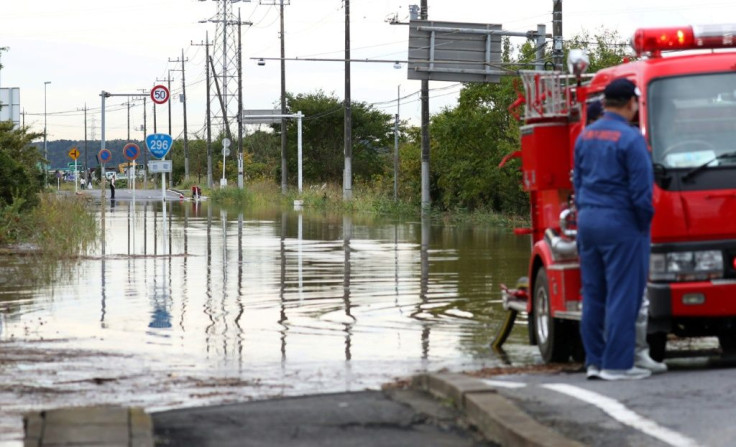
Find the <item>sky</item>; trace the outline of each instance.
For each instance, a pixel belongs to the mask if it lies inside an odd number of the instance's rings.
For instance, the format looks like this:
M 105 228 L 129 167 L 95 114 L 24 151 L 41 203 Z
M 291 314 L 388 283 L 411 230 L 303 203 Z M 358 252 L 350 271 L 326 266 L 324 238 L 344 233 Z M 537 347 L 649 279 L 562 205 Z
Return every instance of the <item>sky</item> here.
M 181 82 L 180 63 L 170 62 L 185 56 L 188 133 L 202 135 L 205 119 L 205 47 L 191 45 L 215 36 L 215 24 L 200 22 L 217 16 L 218 2 L 211 0 L 42 0 L 26 1 L 0 0 L 0 47 L 10 48 L 0 54 L 0 87 L 20 87 L 26 126 L 41 133 L 46 112 L 48 139 L 84 139 L 84 107 L 88 107 L 87 138 L 100 139 L 100 92 L 133 93 L 146 90 L 172 74 L 172 137 L 180 137 L 183 131 L 183 110 L 180 102 Z M 592 32 L 605 28 L 628 38 L 639 27 L 721 23 L 730 18 L 736 23 L 736 2 L 719 0 L 620 0 L 616 2 L 595 2 L 588 0 L 567 0 L 563 2 L 563 37 L 569 38 L 585 30 Z M 278 60 L 268 60 L 260 67 L 253 58 L 276 58 L 280 57 L 278 6 L 259 4 L 265 0 L 233 3 L 233 12 L 253 25 L 243 27 L 244 109 L 277 109 L 280 92 L 280 70 Z M 285 0 L 285 45 L 287 58 L 343 59 L 344 53 L 344 13 L 342 0 Z M 419 0 L 351 0 L 351 59 L 407 60 L 408 26 L 387 24 L 389 16 L 408 22 L 408 4 L 419 4 Z M 514 2 L 491 0 L 428 0 L 430 20 L 501 24 L 508 31 L 532 31 L 542 22 L 551 34 L 553 0 L 519 0 Z M 412 124 L 420 123 L 419 81 L 407 80 L 406 64 L 396 70 L 392 63 L 351 63 L 351 98 L 391 114 L 397 113 L 397 98 L 401 96 L 400 117 Z M 320 90 L 340 98 L 344 97 L 344 63 L 290 61 L 286 63 L 286 90 L 291 93 L 313 93 Z M 130 127 L 131 139 L 142 140 L 143 101 L 132 102 L 129 127 L 124 97 L 107 99 L 106 139 L 126 138 Z M 461 84 L 435 81 L 430 82 L 430 113 L 454 106 Z M 167 106 L 157 106 L 158 131 L 168 131 Z M 148 133 L 152 133 L 151 104 L 148 100 Z M 524 38 L 513 38 L 512 43 L 521 44 Z

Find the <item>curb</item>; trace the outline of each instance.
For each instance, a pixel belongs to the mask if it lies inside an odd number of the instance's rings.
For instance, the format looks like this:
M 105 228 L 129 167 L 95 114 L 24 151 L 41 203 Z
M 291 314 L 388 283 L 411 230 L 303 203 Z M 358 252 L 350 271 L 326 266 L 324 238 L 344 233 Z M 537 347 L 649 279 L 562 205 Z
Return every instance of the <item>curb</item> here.
M 38 446 L 45 445 L 62 446 L 104 445 L 110 447 L 153 447 L 153 426 L 150 416 L 140 408 L 130 408 L 114 406 L 95 406 L 85 407 L 64 408 L 23 414 L 23 422 L 25 435 L 24 446 Z
M 450 399 L 484 435 L 488 439 L 501 445 L 533 447 L 583 447 L 583 444 L 565 437 L 559 433 L 539 423 L 519 408 L 510 400 L 498 394 L 496 390 L 479 380 L 466 375 L 444 373 L 442 374 L 421 374 L 413 377 L 412 386 L 444 399 Z

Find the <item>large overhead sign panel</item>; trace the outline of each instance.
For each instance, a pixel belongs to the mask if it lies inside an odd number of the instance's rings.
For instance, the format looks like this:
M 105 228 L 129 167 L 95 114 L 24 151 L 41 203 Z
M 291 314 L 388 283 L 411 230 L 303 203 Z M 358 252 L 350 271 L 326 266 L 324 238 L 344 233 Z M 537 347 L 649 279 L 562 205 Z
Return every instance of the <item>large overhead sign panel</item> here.
M 408 79 L 460 82 L 499 82 L 500 76 L 507 73 L 500 68 L 502 49 L 502 26 L 498 24 L 479 24 L 413 20 L 410 22 Z
M 244 109 L 242 112 L 242 120 L 243 124 L 271 124 L 280 123 L 282 119 L 281 114 L 281 110 L 267 109 Z
M 20 88 L 0 88 L 0 121 L 13 121 L 15 129 L 20 126 Z

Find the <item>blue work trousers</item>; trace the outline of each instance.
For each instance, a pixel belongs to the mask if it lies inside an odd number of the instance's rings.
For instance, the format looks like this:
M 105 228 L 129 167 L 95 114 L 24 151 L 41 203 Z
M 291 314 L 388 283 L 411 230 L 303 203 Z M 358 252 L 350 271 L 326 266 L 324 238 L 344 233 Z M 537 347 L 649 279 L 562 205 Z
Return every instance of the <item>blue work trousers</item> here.
M 578 212 L 578 232 L 577 237 L 582 279 L 583 306 L 581 326 L 581 335 L 586 354 L 586 365 L 595 365 L 603 369 L 630 369 L 634 362 L 635 340 L 635 324 L 646 282 L 648 256 L 642 256 L 649 248 L 649 230 L 642 231 L 637 227 L 633 211 L 605 208 L 584 208 Z

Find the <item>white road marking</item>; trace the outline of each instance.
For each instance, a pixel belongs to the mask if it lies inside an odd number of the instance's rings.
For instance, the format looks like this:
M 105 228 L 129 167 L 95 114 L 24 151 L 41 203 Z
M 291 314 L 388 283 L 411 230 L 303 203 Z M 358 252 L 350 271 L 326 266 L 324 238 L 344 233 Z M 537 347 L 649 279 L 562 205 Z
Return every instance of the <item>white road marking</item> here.
M 658 439 L 670 445 L 678 447 L 697 447 L 699 443 L 679 433 L 659 425 L 655 422 L 645 418 L 631 410 L 618 401 L 603 395 L 575 386 L 567 384 L 544 384 L 543 387 L 565 394 L 596 406 L 611 416 L 611 417 L 648 435 Z
M 481 379 L 484 383 L 490 386 L 500 388 L 509 388 L 511 389 L 522 388 L 527 385 L 524 383 L 505 381 L 485 379 Z

